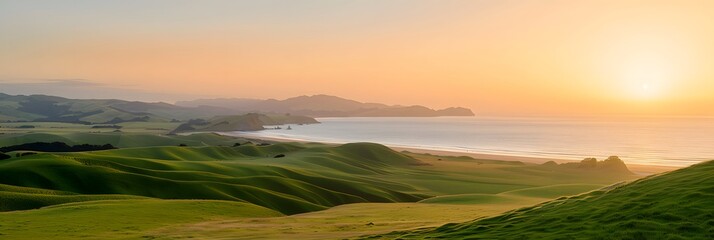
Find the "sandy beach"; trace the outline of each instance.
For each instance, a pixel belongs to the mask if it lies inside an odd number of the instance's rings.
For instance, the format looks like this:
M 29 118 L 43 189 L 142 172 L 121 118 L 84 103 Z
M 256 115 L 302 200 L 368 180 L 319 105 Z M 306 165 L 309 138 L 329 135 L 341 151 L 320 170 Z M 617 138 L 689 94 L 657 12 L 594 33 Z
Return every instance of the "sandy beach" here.
M 577 160 L 559 159 L 554 158 L 534 157 L 526 156 L 504 155 L 480 153 L 437 150 L 420 148 L 392 146 L 386 145 L 389 147 L 397 151 L 406 151 L 414 153 L 428 154 L 444 156 L 467 156 L 479 159 L 497 160 L 506 161 L 518 161 L 526 163 L 541 164 L 550 161 L 554 161 L 558 163 L 577 162 Z M 635 164 L 626 163 L 629 169 L 633 172 L 639 175 L 650 175 L 675 170 L 683 167 L 670 166 Z M 256 139 L 265 141 L 282 142 L 315 142 L 296 139 L 287 138 L 267 137 L 243 136 L 236 134 L 231 134 L 231 136 L 242 137 L 249 139 Z M 319 142 L 325 144 L 338 144 L 336 143 Z

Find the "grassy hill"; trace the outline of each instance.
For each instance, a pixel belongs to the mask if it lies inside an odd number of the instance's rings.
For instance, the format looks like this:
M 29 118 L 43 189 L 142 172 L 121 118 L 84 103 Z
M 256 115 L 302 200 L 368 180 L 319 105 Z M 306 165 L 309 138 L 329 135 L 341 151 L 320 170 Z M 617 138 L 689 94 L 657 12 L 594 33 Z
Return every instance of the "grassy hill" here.
M 145 103 L 116 100 L 81 100 L 41 95 L 33 95 L 27 96 L 21 95 L 15 96 L 2 94 L 0 97 L 0 121 L 34 121 L 57 122 L 84 123 L 115 123 L 129 121 L 167 121 L 179 116 L 190 110 L 187 108 L 182 108 L 163 103 Z M 158 114 L 160 112 L 165 113 L 174 112 L 176 114 Z M 153 114 L 152 111 L 158 111 Z
M 57 133 L 33 133 L 11 134 L 0 134 L 0 146 L 6 146 L 37 142 L 63 142 L 72 145 L 95 143 L 108 144 L 121 148 L 143 147 L 164 146 L 176 146 L 183 144 L 190 146 L 219 146 L 217 145 L 231 146 L 236 143 L 246 142 L 246 139 L 239 139 L 212 133 L 203 133 L 187 135 L 166 135 L 124 132 L 120 133 L 107 132 L 101 133 L 73 132 L 59 132 Z
M 218 132 L 241 131 L 252 131 L 263 130 L 266 125 L 300 124 L 312 124 L 319 123 L 318 121 L 310 117 L 286 115 L 268 115 L 253 113 L 248 114 L 227 116 L 217 116 L 207 120 L 199 119 L 194 119 L 182 124 L 172 131 L 172 133 L 191 132 Z
M 163 142 L 174 146 L 133 147 L 102 151 L 74 153 L 42 153 L 0 161 L 0 184 L 69 192 L 81 195 L 128 195 L 167 199 L 211 199 L 249 202 L 288 214 L 315 211 L 342 204 L 365 202 L 414 202 L 435 196 L 459 194 L 496 194 L 507 191 L 558 184 L 573 184 L 577 183 L 606 184 L 633 177 L 631 175 L 611 174 L 573 169 L 554 170 L 534 165 L 520 165 L 509 162 L 468 160 L 463 158 L 447 158 L 443 161 L 421 160 L 412 155 L 396 152 L 382 145 L 367 143 L 356 143 L 337 146 L 320 144 L 282 143 L 263 146 L 252 144 L 229 147 L 238 140 L 213 134 L 203 134 L 167 137 L 123 134 L 118 135 L 104 134 L 74 135 L 26 135 L 31 139 L 67 138 L 75 141 L 106 142 L 121 147 Z M 225 146 L 177 147 L 175 142 L 188 140 L 201 143 L 230 141 Z
M 572 197 L 562 197 L 552 201 L 513 211 L 497 216 L 464 223 L 449 224 L 436 228 L 431 228 L 366 237 L 372 239 L 418 239 L 433 238 L 456 239 L 710 239 L 714 238 L 714 181 L 714 160 L 668 173 L 649 177 L 626 184 L 622 184 Z
M 70 192 L 33 188 L 13 186 L 11 185 L 0 184 L 0 211 L 24 210 L 29 209 L 34 209 L 46 206 L 77 202 L 104 200 L 137 199 L 145 199 L 144 197 L 125 195 L 82 195 Z
M 283 215 L 278 212 L 252 204 L 232 201 L 193 200 L 127 199 L 125 200 L 106 200 L 63 204 L 30 211 L 20 211 L 0 213 L 0 238 L 5 239 L 147 239 L 147 231 L 173 225 L 194 222 L 263 217 L 279 217 Z
M 290 237 L 327 239 L 352 237 L 468 220 L 476 216 L 492 216 L 504 211 L 599 188 L 619 181 L 638 178 L 628 172 L 602 168 L 547 166 L 517 162 L 398 152 L 378 144 L 366 143 L 331 145 L 316 143 L 265 143 L 209 133 L 186 135 L 164 135 L 139 132 L 144 124 L 130 123 L 123 130 L 139 129 L 135 132 L 84 133 L 55 128 L 67 126 L 52 124 L 39 127 L 57 131 L 44 133 L 0 133 L 0 146 L 41 141 L 58 141 L 73 145 L 86 143 L 115 145 L 121 149 L 88 152 L 46 153 L 17 157 L 13 151 L 10 159 L 0 160 L 0 235 L 4 239 L 52 238 L 57 239 L 90 238 L 98 239 L 147 238 L 169 239 L 189 237 L 200 238 L 285 238 Z M 132 219 L 100 223 L 111 219 Z
M 0 184 L 64 191 L 81 194 L 120 194 L 169 199 L 212 199 L 250 202 L 289 214 L 319 210 L 341 204 L 361 202 L 394 202 L 417 201 L 427 196 L 416 193 L 417 189 L 407 185 L 380 179 L 379 175 L 387 174 L 403 165 L 419 163 L 415 159 L 401 155 L 383 146 L 371 144 L 350 144 L 337 147 L 314 147 L 305 152 L 306 147 L 300 144 L 282 144 L 267 146 L 248 145 L 237 147 L 164 147 L 136 148 L 76 153 L 42 153 L 30 156 L 9 159 L 0 162 Z M 311 159 L 304 161 L 294 161 L 308 154 Z M 286 158 L 273 158 L 278 154 L 288 154 Z

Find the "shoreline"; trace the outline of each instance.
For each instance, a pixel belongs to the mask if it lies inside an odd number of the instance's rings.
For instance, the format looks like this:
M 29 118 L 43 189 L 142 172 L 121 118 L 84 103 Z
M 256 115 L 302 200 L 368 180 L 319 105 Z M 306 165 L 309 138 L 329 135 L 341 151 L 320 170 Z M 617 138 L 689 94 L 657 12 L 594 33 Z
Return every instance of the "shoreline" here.
M 533 164 L 541 164 L 550 161 L 554 161 L 560 164 L 570 162 L 579 162 L 579 160 L 573 160 L 534 156 L 524 156 L 501 154 L 496 154 L 469 152 L 465 152 L 442 150 L 438 150 L 425 148 L 384 145 L 398 152 L 406 151 L 418 154 L 428 154 L 444 156 L 468 156 L 477 159 L 491 160 L 508 161 L 518 161 Z M 634 173 L 641 175 L 649 175 L 676 170 L 684 167 L 676 166 L 650 165 L 642 164 L 632 164 L 626 163 L 627 167 Z M 229 136 L 277 142 L 292 142 L 309 143 L 313 142 L 327 144 L 337 145 L 343 143 L 337 143 L 313 141 L 299 139 L 261 136 L 249 135 L 251 134 L 245 135 L 238 133 L 232 134 L 228 134 L 224 132 L 215 132 L 213 133 Z

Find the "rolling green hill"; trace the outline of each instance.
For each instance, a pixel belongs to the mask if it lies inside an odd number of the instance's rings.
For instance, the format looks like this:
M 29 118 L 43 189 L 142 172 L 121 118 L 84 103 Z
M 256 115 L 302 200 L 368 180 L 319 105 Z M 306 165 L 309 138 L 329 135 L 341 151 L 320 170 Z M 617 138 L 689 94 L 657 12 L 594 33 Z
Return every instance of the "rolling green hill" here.
M 169 104 L 161 103 L 149 103 L 133 102 L 117 100 L 80 100 L 41 95 L 32 95 L 28 96 L 20 95 L 16 96 L 3 94 L 0 94 L 0 121 L 34 121 L 57 122 L 84 123 L 115 123 L 129 121 L 167 121 L 190 112 L 190 109 L 177 107 Z
M 590 183 L 592 188 L 634 176 L 570 169 L 549 169 L 534 165 L 516 164 L 509 162 L 468 160 L 464 158 L 446 158 L 428 163 L 418 159 L 419 155 L 399 153 L 379 144 L 356 143 L 337 146 L 305 143 L 281 143 L 269 145 L 242 144 L 236 147 L 227 147 L 240 140 L 213 134 L 197 134 L 186 136 L 157 136 L 118 134 L 29 135 L 30 139 L 66 138 L 81 143 L 81 141 L 110 143 L 123 148 L 114 150 L 68 153 L 41 153 L 29 156 L 17 157 L 0 161 L 0 184 L 60 191 L 81 195 L 127 195 L 167 199 L 210 199 L 249 202 L 288 214 L 315 211 L 342 204 L 365 202 L 414 202 L 434 196 L 461 194 L 496 194 L 507 191 L 559 184 Z M 198 143 L 228 143 L 222 146 L 177 147 L 175 142 L 189 140 Z M 151 143 L 167 143 L 174 146 L 127 147 Z M 49 206 L 60 201 L 46 201 Z
M 172 131 L 172 133 L 193 132 L 218 132 L 241 131 L 252 131 L 263 130 L 266 125 L 300 124 L 314 124 L 319 122 L 313 118 L 301 116 L 281 115 L 268 115 L 253 113 L 248 113 L 250 114 L 227 116 L 217 116 L 207 120 L 199 119 L 194 119 L 182 124 Z
M 168 126 L 162 123 L 121 123 L 125 132 L 78 132 L 89 128 L 84 125 L 57 123 L 36 123 L 39 133 L 7 131 L 0 135 L 0 146 L 37 142 L 62 142 L 70 145 L 87 144 L 112 144 L 120 149 L 87 152 L 43 153 L 20 157 L 10 151 L 11 158 L 0 161 L 0 237 L 11 239 L 42 238 L 92 238 L 99 239 L 148 236 L 168 239 L 187 236 L 206 237 L 215 236 L 246 237 L 258 232 L 277 238 L 288 236 L 292 231 L 308 238 L 338 235 L 348 237 L 425 226 L 430 226 L 468 219 L 468 212 L 488 217 L 506 210 L 599 188 L 615 182 L 638 177 L 624 171 L 614 171 L 610 168 L 590 168 L 534 165 L 518 162 L 429 155 L 395 151 L 379 144 L 365 143 L 330 145 L 315 143 L 269 143 L 207 133 L 184 135 L 166 135 L 150 133 L 144 129 Z M 295 230 L 276 231 L 262 228 L 243 217 L 267 217 L 262 222 L 272 224 L 298 221 Z M 240 230 L 185 230 L 184 224 L 208 224 L 219 229 L 236 225 Z M 410 221 L 403 216 L 422 217 L 427 215 L 434 209 L 458 215 Z M 112 214 L 137 220 L 98 224 L 94 219 L 112 219 Z M 385 220 L 389 224 L 366 228 L 363 221 Z M 368 204 L 376 210 L 363 216 L 358 204 Z M 273 218 L 288 213 L 292 218 Z M 388 214 L 395 211 L 403 212 L 408 215 Z M 229 221 L 215 225 L 213 221 Z M 346 231 L 345 223 L 353 230 Z M 143 209 L 140 214 L 133 209 Z
M 19 157 L 10 151 L 11 158 L 0 160 L 0 237 L 10 239 L 45 238 L 61 239 L 88 238 L 100 239 L 145 238 L 169 239 L 186 237 L 209 238 L 240 238 L 260 235 L 269 238 L 283 238 L 297 234 L 302 238 L 352 237 L 467 220 L 472 216 L 491 216 L 507 210 L 599 188 L 619 181 L 638 178 L 628 172 L 604 168 L 546 166 L 516 162 L 398 152 L 379 144 L 361 143 L 334 145 L 315 143 L 266 143 L 208 133 L 185 135 L 165 135 L 137 132 L 123 132 L 83 133 L 62 130 L 49 133 L 12 133 L 0 135 L 0 146 L 15 145 L 25 142 L 58 141 L 70 144 L 112 144 L 120 149 L 87 152 L 43 153 Z M 51 130 L 65 125 L 50 124 L 42 127 Z M 100 223 L 95 221 L 114 219 L 133 219 Z M 454 215 L 427 217 L 433 213 Z M 286 227 L 264 227 L 260 224 L 278 225 Z M 125 129 L 144 128 L 142 124 Z M 370 206 L 367 212 L 360 206 Z M 373 221 L 375 225 L 364 225 Z
M 0 211 L 9 211 L 18 210 L 35 209 L 46 206 L 68 203 L 104 200 L 139 199 L 145 199 L 145 197 L 126 195 L 83 195 L 70 192 L 34 188 L 22 187 L 0 184 Z
M 247 140 L 211 133 L 203 133 L 187 135 L 166 135 L 139 133 L 114 133 L 110 132 L 102 133 L 72 132 L 61 132 L 57 133 L 35 133 L 13 134 L 4 134 L 0 135 L 0 147 L 5 146 L 16 145 L 35 142 L 63 142 L 72 145 L 96 143 L 109 144 L 121 148 L 143 147 L 164 146 L 176 146 L 183 144 L 190 146 L 219 146 L 217 145 L 231 146 L 236 143 L 244 142 Z
M 497 216 L 464 223 L 449 224 L 436 228 L 431 228 L 365 237 L 371 239 L 419 239 L 432 238 L 455 239 L 714 239 L 714 160 L 664 174 L 649 177 L 626 184 L 615 185 L 611 187 L 572 197 L 562 197 L 552 201 L 513 211 Z M 521 190 L 519 194 L 530 194 Z
M 351 144 L 335 147 L 313 147 L 309 149 L 302 144 L 282 144 L 266 146 L 247 145 L 238 147 L 164 147 L 136 148 L 76 153 L 42 153 L 30 156 L 8 159 L 0 162 L 0 183 L 18 186 L 56 190 L 82 194 L 120 194 L 169 199 L 212 199 L 250 202 L 289 214 L 319 210 L 341 204 L 361 202 L 392 202 L 417 201 L 426 197 L 411 186 L 381 179 L 380 175 L 388 174 L 405 165 L 418 164 L 418 160 L 397 153 L 383 146 L 374 144 Z M 278 154 L 288 154 L 283 158 L 273 158 Z M 305 161 L 295 161 L 309 155 Z

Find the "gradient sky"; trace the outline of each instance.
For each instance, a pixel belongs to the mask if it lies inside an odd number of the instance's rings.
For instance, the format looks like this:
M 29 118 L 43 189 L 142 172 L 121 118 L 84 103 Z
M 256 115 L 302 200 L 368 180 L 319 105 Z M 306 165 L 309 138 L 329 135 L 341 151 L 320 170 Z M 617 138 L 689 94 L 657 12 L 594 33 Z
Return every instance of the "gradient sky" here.
M 106 97 L 157 101 L 183 100 L 204 97 L 283 98 L 301 95 L 330 94 L 361 101 L 408 105 L 419 104 L 431 107 L 465 106 L 486 115 L 619 114 L 663 114 L 714 115 L 714 1 L 560 1 L 556 0 L 508 1 L 390 0 L 256 1 L 64 1 L 2 0 L 0 4 L 0 93 L 46 93 L 71 97 Z

